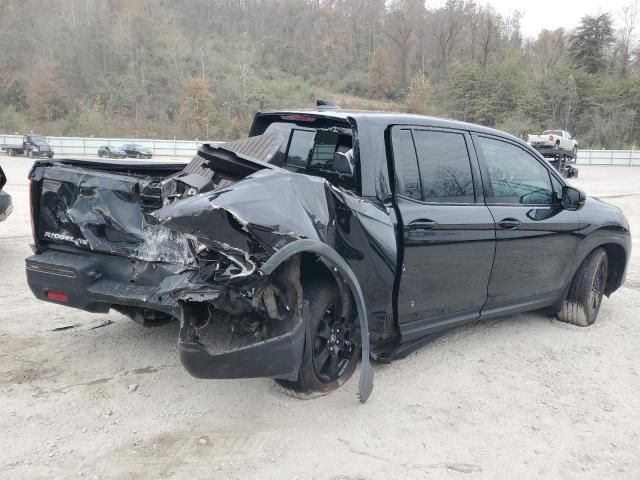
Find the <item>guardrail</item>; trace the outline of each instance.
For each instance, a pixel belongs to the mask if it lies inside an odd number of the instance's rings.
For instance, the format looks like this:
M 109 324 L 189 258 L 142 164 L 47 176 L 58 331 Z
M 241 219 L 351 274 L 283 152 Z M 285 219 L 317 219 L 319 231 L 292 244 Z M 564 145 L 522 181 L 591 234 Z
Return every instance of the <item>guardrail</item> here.
M 205 140 L 201 141 L 145 139 L 105 138 L 81 137 L 48 137 L 51 145 L 57 155 L 95 155 L 100 146 L 105 145 L 118 148 L 124 144 L 136 143 L 152 150 L 155 156 L 191 156 L 195 154 L 198 147 L 204 143 L 221 143 Z M 578 150 L 577 165 L 606 165 L 629 166 L 640 166 L 640 150 Z M 0 144 L 16 144 L 22 142 L 22 135 L 10 135 L 0 134 Z
M 640 166 L 640 150 L 578 150 L 577 165 L 602 165 L 625 166 Z
M 149 149 L 153 152 L 155 156 L 190 156 L 195 155 L 198 147 L 204 143 L 220 143 L 218 142 L 206 141 L 168 140 L 109 138 L 75 137 L 48 137 L 51 146 L 57 155 L 96 155 L 99 147 L 103 145 L 118 148 L 124 144 L 137 144 Z M 0 134 L 0 144 L 22 144 L 22 135 L 8 135 Z

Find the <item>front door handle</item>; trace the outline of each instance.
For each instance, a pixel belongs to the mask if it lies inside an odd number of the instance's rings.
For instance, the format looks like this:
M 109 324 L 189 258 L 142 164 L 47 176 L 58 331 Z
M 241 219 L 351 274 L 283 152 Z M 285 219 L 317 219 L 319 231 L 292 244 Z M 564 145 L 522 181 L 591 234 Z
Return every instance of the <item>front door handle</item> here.
M 438 223 L 434 221 L 427 219 L 418 219 L 413 221 L 408 224 L 407 229 L 411 231 L 422 231 L 431 230 L 437 227 Z
M 514 218 L 505 218 L 498 223 L 499 226 L 504 229 L 516 229 L 520 227 L 521 223 L 520 221 Z

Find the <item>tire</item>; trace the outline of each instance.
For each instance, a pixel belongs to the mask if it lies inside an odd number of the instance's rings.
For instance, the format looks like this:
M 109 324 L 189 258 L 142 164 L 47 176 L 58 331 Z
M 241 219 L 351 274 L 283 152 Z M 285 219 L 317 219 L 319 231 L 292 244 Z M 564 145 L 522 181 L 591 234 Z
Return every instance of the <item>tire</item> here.
M 54 153 L 48 153 L 47 156 L 50 160 L 51 159 L 54 157 Z
M 560 321 L 583 327 L 591 325 L 595 322 L 601 305 L 608 273 L 608 259 L 606 251 L 601 248 L 597 248 L 585 259 L 575 274 L 570 285 L 568 293 L 557 316 Z
M 8 155 L 11 156 L 15 156 L 15 152 L 14 149 L 9 149 L 8 151 Z
M 360 343 L 356 331 L 356 319 L 354 314 L 347 320 L 338 318 L 336 307 L 340 304 L 340 293 L 332 281 L 321 281 L 315 280 L 313 284 L 304 287 L 304 297 L 309 303 L 309 314 L 310 328 L 313 338 L 306 343 L 312 348 L 305 348 L 302 364 L 296 381 L 279 379 L 275 380 L 280 389 L 287 395 L 301 399 L 311 398 L 328 394 L 342 385 L 353 375 L 360 357 Z

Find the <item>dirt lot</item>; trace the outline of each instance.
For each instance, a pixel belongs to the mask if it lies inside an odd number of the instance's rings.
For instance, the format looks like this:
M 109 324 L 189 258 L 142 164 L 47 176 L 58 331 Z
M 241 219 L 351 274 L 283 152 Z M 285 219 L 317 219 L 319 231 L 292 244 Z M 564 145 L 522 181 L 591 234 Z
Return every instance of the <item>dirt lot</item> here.
M 344 388 L 324 398 L 301 402 L 281 395 L 270 380 L 202 381 L 191 378 L 180 365 L 176 349 L 177 325 L 145 330 L 119 314 L 95 315 L 35 301 L 26 285 L 23 260 L 30 252 L 27 181 L 28 159 L 0 157 L 0 162 L 10 180 L 6 189 L 14 196 L 15 212 L 0 227 L 0 422 L 0 468 L 2 478 L 136 478 L 360 479 L 417 478 L 563 478 L 640 479 L 640 239 L 637 235 L 626 287 L 604 302 L 596 325 L 586 329 L 566 325 L 537 313 L 517 315 L 456 330 L 402 361 L 375 367 L 375 389 L 369 403 L 360 405 L 355 395 L 357 374 Z M 577 185 L 625 209 L 634 231 L 640 233 L 640 168 L 612 167 L 581 167 Z M 85 326 L 108 318 L 113 324 L 92 330 Z M 60 332 L 51 329 L 71 323 L 78 327 Z

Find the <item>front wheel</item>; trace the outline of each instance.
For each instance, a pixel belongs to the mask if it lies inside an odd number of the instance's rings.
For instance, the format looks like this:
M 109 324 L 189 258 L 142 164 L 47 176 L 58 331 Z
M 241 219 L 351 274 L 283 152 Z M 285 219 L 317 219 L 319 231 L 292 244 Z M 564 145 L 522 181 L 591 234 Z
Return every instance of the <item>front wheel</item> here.
M 591 253 L 583 262 L 571 282 L 567 296 L 557 316 L 559 320 L 579 326 L 585 327 L 593 324 L 597 317 L 602 301 L 608 274 L 608 259 L 606 251 L 599 247 Z
M 307 340 L 303 359 L 297 381 L 277 379 L 275 380 L 286 394 L 299 398 L 308 398 L 314 396 L 328 394 L 346 382 L 354 373 L 360 354 L 360 338 L 356 326 L 356 316 L 351 313 L 347 319 L 342 315 L 340 294 L 336 286 L 329 281 L 322 281 L 304 288 L 304 297 L 309 303 L 308 319 L 312 338 Z

